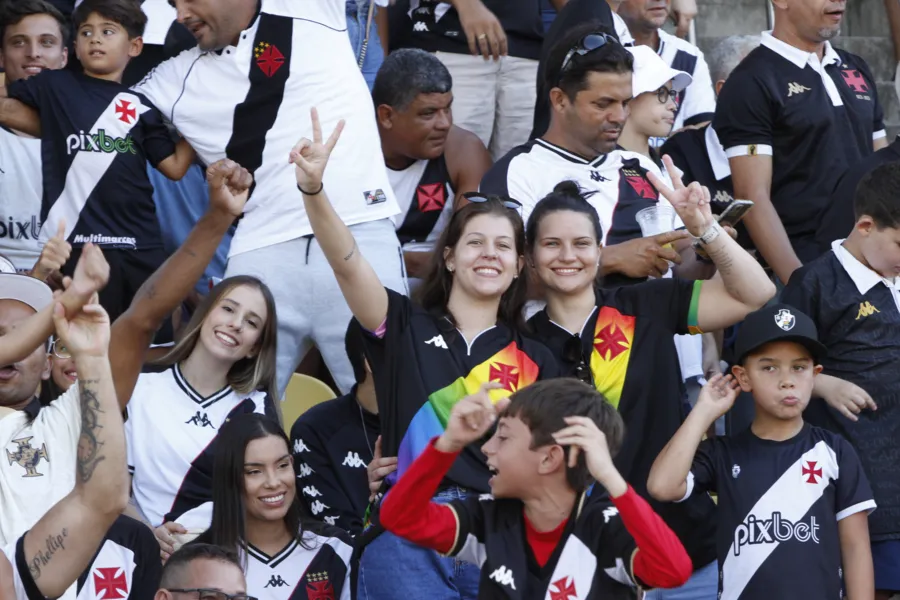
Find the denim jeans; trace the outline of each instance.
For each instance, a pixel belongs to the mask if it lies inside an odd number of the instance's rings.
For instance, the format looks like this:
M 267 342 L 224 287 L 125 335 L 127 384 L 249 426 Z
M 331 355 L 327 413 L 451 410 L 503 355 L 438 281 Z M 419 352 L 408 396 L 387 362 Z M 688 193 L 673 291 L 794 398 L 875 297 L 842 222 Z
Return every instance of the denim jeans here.
M 347 0 L 346 5 L 347 29 L 353 51 L 358 63 L 361 53 L 367 25 L 370 0 Z M 374 84 L 375 77 L 384 59 L 384 55 L 374 18 L 370 29 L 368 45 L 362 67 L 362 72 L 370 91 Z M 376 11 L 383 9 L 376 7 Z
M 363 552 L 358 569 L 359 574 L 357 590 L 357 600 L 411 600 L 416 599 L 439 600 L 475 600 L 478 595 L 480 568 L 476 565 L 451 558 L 441 557 L 437 552 L 423 548 L 385 531 L 369 544 Z M 438 493 L 434 498 L 435 502 L 446 503 L 458 498 L 465 498 L 465 490 L 453 487 Z
M 713 562 L 695 571 L 686 584 L 678 588 L 670 589 L 654 589 L 647 592 L 643 600 L 716 600 L 718 593 L 718 561 Z

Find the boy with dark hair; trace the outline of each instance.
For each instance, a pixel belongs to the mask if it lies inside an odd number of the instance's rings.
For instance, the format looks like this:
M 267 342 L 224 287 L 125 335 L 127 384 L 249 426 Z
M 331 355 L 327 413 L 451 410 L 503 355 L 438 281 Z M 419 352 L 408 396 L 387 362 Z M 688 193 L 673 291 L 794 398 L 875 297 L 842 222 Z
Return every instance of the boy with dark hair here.
M 379 518 L 387 530 L 418 544 L 481 566 L 479 598 L 566 598 L 599 599 L 632 597 L 634 584 L 650 587 L 677 587 L 689 579 L 692 563 L 677 537 L 624 480 L 611 461 L 624 436 L 624 425 L 617 411 L 596 390 L 575 379 L 556 379 L 535 383 L 494 405 L 487 392 L 497 384 L 488 384 L 453 407 L 443 434 L 434 440 L 385 497 Z M 444 504 L 430 502 L 448 469 L 465 446 L 484 437 L 496 423 L 496 431 L 482 448 L 494 476 L 490 482 L 492 494 Z M 588 486 L 594 481 L 605 488 L 611 498 L 588 498 Z
M 185 141 L 174 144 L 158 110 L 144 97 L 120 84 L 122 73 L 130 60 L 141 53 L 145 17 L 137 0 L 85 0 L 74 13 L 76 53 L 85 71 L 81 74 L 68 70 L 46 71 L 8 85 L 8 98 L 0 98 L 0 124 L 42 139 L 43 189 L 41 240 L 44 244 L 61 229 L 75 250 L 62 272 L 69 275 L 84 245 L 92 242 L 102 247 L 111 267 L 110 284 L 101 292 L 100 299 L 113 320 L 125 310 L 142 282 L 166 259 L 146 168 L 147 160 L 172 179 L 181 179 L 193 160 L 193 151 Z
M 821 361 L 825 372 L 818 377 L 814 393 L 830 399 L 829 403 L 814 402 L 807 412 L 807 421 L 843 435 L 858 452 L 871 482 L 879 509 L 869 519 L 877 598 L 885 600 L 900 589 L 900 464 L 895 451 L 900 432 L 900 324 L 900 162 L 891 162 L 878 167 L 860 180 L 854 199 L 856 222 L 847 239 L 834 241 L 829 252 L 795 272 L 783 293 L 783 300 L 808 313 L 817 325 L 827 352 Z
M 856 452 L 842 437 L 803 422 L 803 411 L 808 404 L 826 351 L 810 318 L 791 306 L 779 304 L 751 313 L 744 322 L 736 342 L 737 365 L 732 368 L 733 376 L 713 376 L 685 421 L 655 461 L 648 480 L 648 492 L 658 500 L 680 502 L 696 491 L 718 492 L 718 547 L 720 600 L 763 600 L 789 598 L 873 598 L 874 588 L 867 516 L 876 506 Z M 733 437 L 702 440 L 709 427 L 732 407 L 739 388 L 753 394 L 757 413 L 749 429 Z

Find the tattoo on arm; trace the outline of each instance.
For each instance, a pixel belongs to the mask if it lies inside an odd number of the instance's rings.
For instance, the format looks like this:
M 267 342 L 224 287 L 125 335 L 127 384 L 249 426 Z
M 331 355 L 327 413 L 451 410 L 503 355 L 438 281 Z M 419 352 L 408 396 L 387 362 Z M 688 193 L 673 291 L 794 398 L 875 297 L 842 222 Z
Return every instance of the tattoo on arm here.
M 348 254 L 344 257 L 343 258 L 344 261 L 349 261 L 355 254 L 357 250 L 357 244 L 355 240 L 354 241 L 353 246 Z
M 730 253 L 728 247 L 723 245 L 721 247 L 713 249 L 707 249 L 708 256 L 715 264 L 718 270 L 723 276 L 730 275 L 733 269 L 733 258 Z
M 77 457 L 77 472 L 81 483 L 87 483 L 91 478 L 97 465 L 107 458 L 99 453 L 103 445 L 97 438 L 97 431 L 103 427 L 99 424 L 99 416 L 102 411 L 97 393 L 93 388 L 97 384 L 97 380 L 78 381 L 81 404 L 81 432 L 78 444 Z
M 48 536 L 44 549 L 39 549 L 32 559 L 28 563 L 29 570 L 32 578 L 35 581 L 39 579 L 44 568 L 48 565 L 55 554 L 60 550 L 65 550 L 64 541 L 68 534 L 67 528 L 63 528 L 58 534 Z

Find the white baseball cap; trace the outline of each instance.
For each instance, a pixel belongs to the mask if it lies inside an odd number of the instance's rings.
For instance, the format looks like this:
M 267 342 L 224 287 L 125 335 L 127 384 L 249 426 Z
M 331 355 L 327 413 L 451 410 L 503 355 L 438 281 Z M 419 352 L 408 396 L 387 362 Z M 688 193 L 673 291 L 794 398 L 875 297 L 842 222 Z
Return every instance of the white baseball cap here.
M 52 303 L 53 299 L 52 289 L 43 282 L 27 275 L 12 273 L 0 273 L 0 300 L 14 300 L 24 303 L 38 312 Z
M 680 92 L 692 83 L 692 76 L 686 72 L 673 69 L 653 50 L 647 46 L 628 47 L 634 58 L 634 68 L 632 80 L 634 98 L 644 93 L 655 92 L 671 81 L 673 91 Z

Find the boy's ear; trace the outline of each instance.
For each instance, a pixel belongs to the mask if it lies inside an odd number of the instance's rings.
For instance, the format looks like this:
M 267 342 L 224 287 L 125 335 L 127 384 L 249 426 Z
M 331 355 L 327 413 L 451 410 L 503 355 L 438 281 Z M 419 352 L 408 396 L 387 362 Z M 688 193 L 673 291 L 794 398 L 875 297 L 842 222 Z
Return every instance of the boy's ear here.
M 143 45 L 143 39 L 140 35 L 130 40 L 130 45 L 128 54 L 132 59 L 138 56 L 142 53 Z
M 741 365 L 734 365 L 732 368 L 732 373 L 739 384 L 743 392 L 752 392 L 752 387 L 746 369 Z
M 540 475 L 544 475 L 551 474 L 560 470 L 565 471 L 567 462 L 566 452 L 562 446 L 555 444 L 545 446 L 543 456 L 538 466 L 538 471 Z
M 814 375 L 819 375 L 823 370 L 823 365 L 817 364 L 814 367 Z

